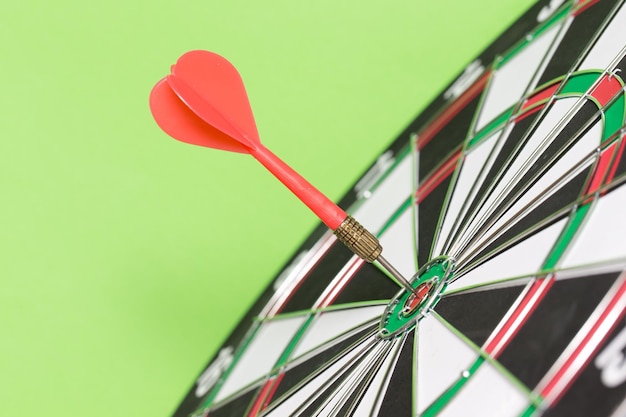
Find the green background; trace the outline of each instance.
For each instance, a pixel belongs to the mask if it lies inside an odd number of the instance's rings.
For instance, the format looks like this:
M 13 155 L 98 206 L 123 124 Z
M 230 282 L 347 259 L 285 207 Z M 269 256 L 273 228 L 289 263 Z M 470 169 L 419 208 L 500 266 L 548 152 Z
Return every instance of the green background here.
M 0 416 L 167 416 L 173 411 L 199 371 L 259 293 L 317 222 L 311 214 L 249 156 L 202 149 L 168 139 L 151 119 L 147 103 L 149 91 L 184 51 L 207 48 L 228 57 L 239 69 L 245 81 L 263 142 L 332 199 L 338 199 L 411 119 L 500 32 L 528 7 L 530 0 L 428 1 L 419 0 L 382 2 L 342 1 L 215 1 L 149 2 L 145 1 L 9 0 L 0 5 L 1 54 L 0 140 Z

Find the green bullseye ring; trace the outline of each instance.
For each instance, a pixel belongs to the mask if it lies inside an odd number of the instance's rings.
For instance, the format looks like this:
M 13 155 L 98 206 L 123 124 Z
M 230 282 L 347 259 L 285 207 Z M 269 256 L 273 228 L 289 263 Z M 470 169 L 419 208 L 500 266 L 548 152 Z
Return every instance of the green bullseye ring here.
M 390 338 L 398 335 L 410 329 L 433 308 L 440 299 L 443 292 L 453 277 L 455 262 L 453 258 L 443 256 L 434 259 L 418 270 L 411 280 L 411 286 L 416 289 L 417 296 L 403 289 L 391 300 L 384 313 L 380 324 L 379 333 L 380 338 Z

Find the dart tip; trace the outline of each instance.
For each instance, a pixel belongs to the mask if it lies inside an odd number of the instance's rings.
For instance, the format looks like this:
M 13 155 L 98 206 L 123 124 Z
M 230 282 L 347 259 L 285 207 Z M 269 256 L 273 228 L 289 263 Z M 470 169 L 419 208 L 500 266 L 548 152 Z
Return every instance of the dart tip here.
M 408 280 L 381 255 L 379 255 L 377 260 L 398 282 L 405 290 L 412 294 L 417 298 L 422 298 L 418 292 L 416 288 L 414 288 Z

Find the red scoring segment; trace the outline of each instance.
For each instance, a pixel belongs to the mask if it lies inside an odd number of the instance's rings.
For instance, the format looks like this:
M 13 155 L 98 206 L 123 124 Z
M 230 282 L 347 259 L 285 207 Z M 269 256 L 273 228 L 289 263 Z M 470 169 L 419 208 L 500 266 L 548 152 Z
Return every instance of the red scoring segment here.
M 219 55 L 206 51 L 196 50 L 184 54 L 172 68 L 172 73 L 157 83 L 150 94 L 150 107 L 154 118 L 159 126 L 169 135 L 184 142 L 216 149 L 250 154 L 260 162 L 301 200 L 332 230 L 337 229 L 347 216 L 345 212 L 269 150 L 261 143 L 243 82 L 238 72 L 231 63 Z

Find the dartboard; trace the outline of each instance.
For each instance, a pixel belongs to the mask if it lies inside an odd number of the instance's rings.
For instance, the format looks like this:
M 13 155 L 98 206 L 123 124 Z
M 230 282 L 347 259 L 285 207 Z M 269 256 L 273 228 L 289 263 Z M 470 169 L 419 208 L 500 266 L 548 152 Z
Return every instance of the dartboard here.
M 626 66 L 626 9 L 621 1 L 550 1 L 537 3 L 460 74 L 431 105 L 408 126 L 338 204 L 380 238 L 386 258 L 422 293 L 418 298 L 401 287 L 376 263 L 366 263 L 341 244 L 330 230 L 320 225 L 262 294 L 197 379 L 174 416 L 512 416 L 626 416 L 626 159 L 624 73 Z

